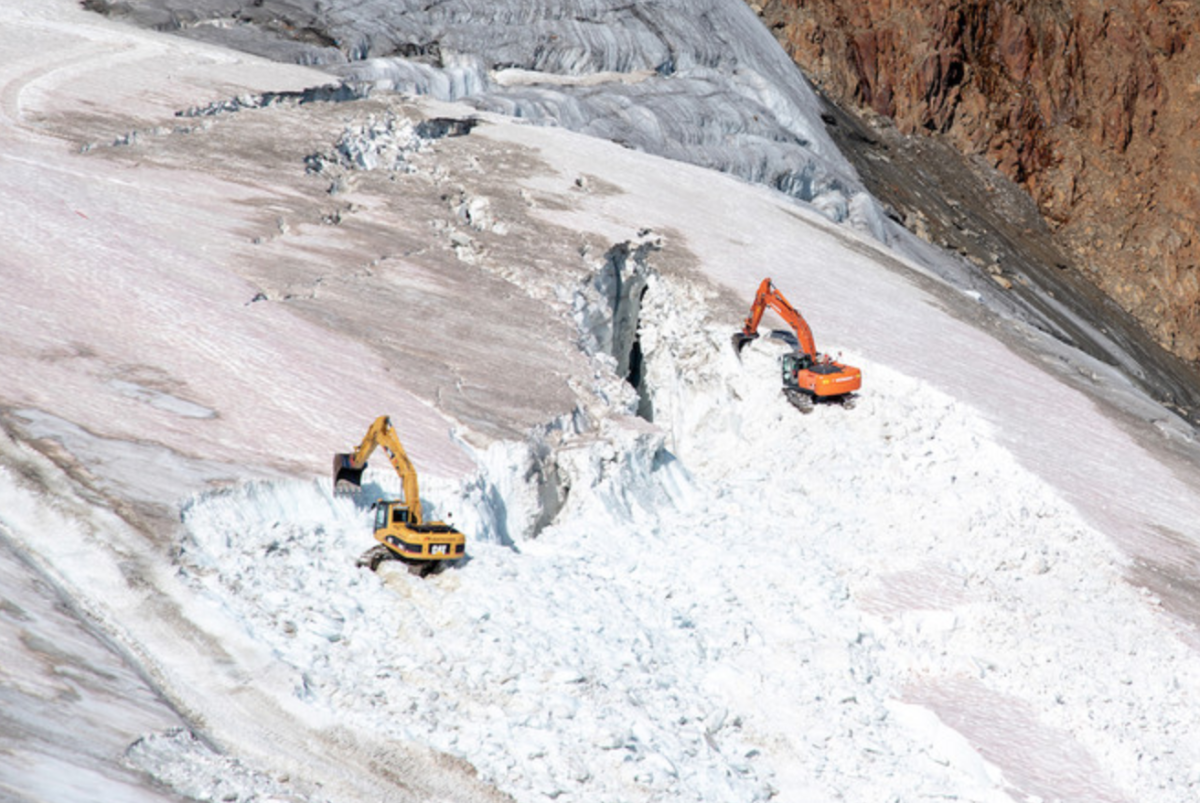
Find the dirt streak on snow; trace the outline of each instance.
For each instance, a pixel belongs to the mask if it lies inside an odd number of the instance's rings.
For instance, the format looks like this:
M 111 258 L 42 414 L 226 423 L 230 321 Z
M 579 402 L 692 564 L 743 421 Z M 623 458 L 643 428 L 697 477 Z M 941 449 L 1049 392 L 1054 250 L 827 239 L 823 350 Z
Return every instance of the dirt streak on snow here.
M 0 525 L 0 704 L 0 748 L 6 759 L 0 762 L 0 797 L 20 800 L 31 787 L 43 790 L 49 800 L 107 799 L 151 803 L 175 799 L 165 793 L 142 788 L 142 778 L 112 762 L 134 740 L 148 732 L 182 726 L 182 721 L 125 660 L 72 613 L 71 602 L 34 575 L 10 548 L 4 526 Z
M 257 291 L 230 268 L 240 260 L 242 208 L 269 200 L 270 191 L 153 167 L 88 160 L 86 166 L 64 156 L 64 142 L 40 134 L 40 117 L 52 117 L 58 104 L 78 103 L 80 71 L 118 81 L 126 67 L 135 80 L 98 86 L 93 79 L 82 84 L 127 117 L 196 103 L 195 85 L 170 81 L 173 66 L 198 79 L 215 60 L 217 76 L 236 70 L 242 91 L 301 87 L 324 81 L 320 74 L 130 30 L 80 11 L 76 20 L 6 27 L 0 34 L 5 52 L 16 56 L 0 65 L 0 81 L 10 118 L 0 135 L 5 144 L 0 182 L 0 204 L 9 234 L 0 262 L 0 284 L 7 314 L 0 316 L 0 374 L 23 379 L 6 387 L 5 403 L 49 410 L 98 436 L 138 442 L 149 431 L 156 442 L 181 453 L 247 464 L 273 462 L 292 468 L 328 461 L 327 453 L 350 447 L 378 411 L 380 395 L 388 397 L 389 412 L 414 432 L 414 456 L 427 471 L 460 476 L 472 467 L 462 452 L 449 444 L 450 423 L 413 395 L 363 345 L 319 329 L 275 305 L 248 304 Z M 183 406 L 209 415 L 180 415 Z M 24 64 L 55 65 L 29 71 Z

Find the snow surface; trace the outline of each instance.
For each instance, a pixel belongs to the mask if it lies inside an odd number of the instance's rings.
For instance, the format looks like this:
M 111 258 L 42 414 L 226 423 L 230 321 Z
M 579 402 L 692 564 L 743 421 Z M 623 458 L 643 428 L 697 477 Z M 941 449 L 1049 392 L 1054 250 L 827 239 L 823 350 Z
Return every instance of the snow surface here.
M 1197 578 L 1197 471 L 1190 431 L 1110 371 L 997 314 L 998 307 L 944 282 L 956 265 L 931 270 L 780 192 L 557 128 L 521 125 L 475 108 L 406 99 L 243 109 L 182 131 L 172 112 L 236 97 L 317 85 L 322 75 L 120 26 L 58 1 L 16 0 L 0 44 L 15 57 L 0 64 L 0 204 L 13 236 L 1 257 L 0 536 L 30 563 L 0 590 L 3 713 L 0 793 L 18 800 L 168 799 L 233 800 L 775 800 L 1184 801 L 1200 795 L 1200 644 L 1188 606 Z M 374 575 L 353 565 L 370 542 L 371 497 L 396 490 L 396 478 L 373 463 L 362 499 L 331 496 L 326 467 L 380 413 L 392 414 L 419 468 L 427 509 L 468 533 L 468 559 L 423 581 L 390 563 Z M 758 282 L 768 272 L 810 320 L 820 348 L 864 369 L 864 387 L 855 410 L 825 405 L 801 416 L 778 393 L 778 340 L 762 337 L 737 359 L 728 344 Z M 118 650 L 100 651 L 34 603 L 48 581 Z M 429 117 L 476 120 L 468 135 L 420 137 Z M 75 725 L 104 738 L 63 766 Z M 635 337 L 644 361 L 640 394 L 624 381 Z M 23 737 L 42 704 L 66 721 Z M 538 333 L 525 347 L 509 328 Z

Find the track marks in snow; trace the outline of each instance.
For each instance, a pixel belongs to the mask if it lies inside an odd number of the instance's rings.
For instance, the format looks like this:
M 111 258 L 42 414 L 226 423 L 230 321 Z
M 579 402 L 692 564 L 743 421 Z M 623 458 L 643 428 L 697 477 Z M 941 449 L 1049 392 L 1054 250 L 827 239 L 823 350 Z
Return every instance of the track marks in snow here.
M 1041 721 L 1037 710 L 1021 698 L 996 693 L 977 680 L 968 678 L 954 678 L 933 682 L 919 682 L 907 690 L 906 699 L 935 711 L 944 723 L 966 737 L 983 758 L 1004 768 L 1014 797 L 1025 800 L 1087 801 L 1091 803 L 1128 803 L 1132 800 L 1113 787 L 1100 763 L 1074 739 L 1069 731 L 1048 727 Z

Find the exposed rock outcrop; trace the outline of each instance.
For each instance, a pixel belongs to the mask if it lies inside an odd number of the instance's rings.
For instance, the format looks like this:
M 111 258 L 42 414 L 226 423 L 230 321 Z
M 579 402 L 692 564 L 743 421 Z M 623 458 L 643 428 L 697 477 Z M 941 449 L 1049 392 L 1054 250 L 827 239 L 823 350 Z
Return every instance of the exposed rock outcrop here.
M 1200 177 L 1200 48 L 1193 43 L 1200 30 L 1200 6 L 1186 2 L 1069 0 L 964 0 L 860 0 L 851 4 L 829 0 L 767 0 L 752 4 L 798 64 L 835 101 L 891 118 L 903 133 L 940 133 L 964 153 L 981 156 L 1029 192 L 1060 242 L 1073 257 L 1074 265 L 1141 322 L 1163 346 L 1189 361 L 1200 361 L 1200 196 L 1196 193 Z

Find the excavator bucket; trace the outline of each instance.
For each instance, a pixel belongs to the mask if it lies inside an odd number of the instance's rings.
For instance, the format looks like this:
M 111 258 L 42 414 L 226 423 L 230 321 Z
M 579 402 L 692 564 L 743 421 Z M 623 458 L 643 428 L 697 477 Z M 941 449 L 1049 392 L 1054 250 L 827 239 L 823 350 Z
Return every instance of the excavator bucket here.
M 741 352 L 745 345 L 753 340 L 757 339 L 759 335 L 757 333 L 753 334 L 747 334 L 742 331 L 737 331 L 731 336 L 732 344 L 736 354 L 740 357 Z
M 334 455 L 333 464 L 333 486 L 335 494 L 352 494 L 361 490 L 362 475 L 366 465 L 356 468 L 352 464 L 350 453 L 339 453 Z

